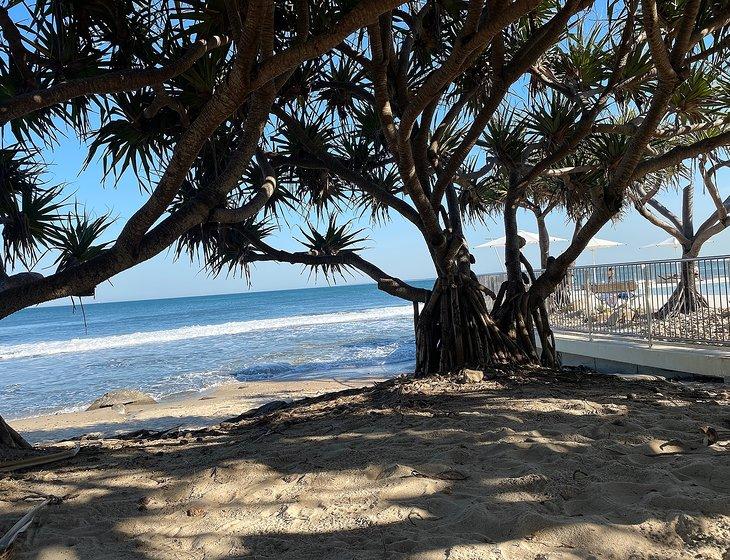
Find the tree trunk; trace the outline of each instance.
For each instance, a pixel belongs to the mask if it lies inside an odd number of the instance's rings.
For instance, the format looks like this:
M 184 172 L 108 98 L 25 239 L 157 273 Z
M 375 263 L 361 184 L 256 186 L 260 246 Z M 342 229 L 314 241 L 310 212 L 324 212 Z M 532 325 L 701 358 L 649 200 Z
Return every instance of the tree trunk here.
M 553 334 L 549 325 L 549 316 L 544 297 L 532 290 L 530 284 L 535 282 L 535 274 L 529 262 L 520 252 L 525 242 L 518 237 L 517 206 L 516 197 L 508 195 L 505 202 L 504 219 L 506 240 L 505 255 L 507 280 L 501 287 L 492 311 L 492 317 L 502 333 L 514 341 L 520 352 L 532 363 L 553 367 L 558 364 Z M 542 350 L 538 353 L 536 334 L 539 339 Z M 521 271 L 524 265 L 526 272 Z
M 11 427 L 0 416 L 0 449 L 32 449 L 32 446 L 28 443 Z
M 546 223 L 545 215 L 540 214 L 536 214 L 536 220 L 538 229 L 540 256 L 541 261 L 540 264 L 542 270 L 545 270 L 550 253 L 550 238 Z
M 545 299 L 531 288 L 527 288 L 522 282 L 515 283 L 508 280 L 502 286 L 492 311 L 492 317 L 501 332 L 514 342 L 520 353 L 530 363 L 543 365 L 547 367 L 555 367 L 559 365 L 554 336 L 549 321 L 549 315 Z M 538 338 L 540 342 L 540 350 L 537 344 Z
M 463 368 L 482 368 L 491 364 L 523 363 L 527 361 L 526 357 L 509 337 L 502 333 L 489 315 L 483 290 L 474 275 L 470 273 L 465 275 L 454 275 L 450 278 L 437 278 L 430 298 L 419 315 L 416 328 L 416 375 L 423 376 L 438 373 L 455 372 Z
M 653 316 L 657 319 L 663 319 L 683 314 L 688 314 L 709 307 L 709 303 L 700 292 L 697 285 L 699 274 L 696 261 L 688 260 L 682 260 L 679 281 L 674 291 L 667 301 Z M 695 258 L 699 252 L 699 248 L 693 248 L 695 249 L 683 252 L 682 259 L 691 259 Z

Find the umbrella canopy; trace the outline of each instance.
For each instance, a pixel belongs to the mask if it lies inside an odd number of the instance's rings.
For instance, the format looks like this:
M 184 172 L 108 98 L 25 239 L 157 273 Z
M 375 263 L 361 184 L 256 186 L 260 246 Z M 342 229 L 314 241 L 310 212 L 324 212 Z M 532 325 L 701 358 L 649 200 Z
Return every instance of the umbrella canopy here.
M 642 249 L 656 247 L 668 247 L 675 248 L 682 247 L 678 240 L 674 237 L 670 237 L 666 239 L 657 243 L 646 245 L 641 247 Z
M 678 248 L 682 247 L 681 243 L 674 237 L 670 237 L 660 242 L 640 247 L 642 248 L 663 247 Z M 716 240 L 709 240 L 705 243 L 711 243 Z
M 586 249 L 593 251 L 594 250 L 604 248 L 609 248 L 624 245 L 623 243 L 607 240 L 597 238 L 593 237 L 587 244 Z
M 539 235 L 528 231 L 518 230 L 518 235 L 525 239 L 526 244 L 539 244 Z M 506 246 L 506 235 L 483 244 L 477 245 L 476 248 L 502 247 Z M 548 238 L 552 242 L 563 242 L 567 239 L 551 236 Z
M 623 243 L 597 238 L 595 237 L 590 240 L 586 246 L 586 249 L 590 251 L 592 255 L 593 259 L 593 265 L 596 266 L 596 250 L 606 248 L 610 248 L 619 246 L 624 245 Z M 595 276 L 595 270 L 594 273 Z

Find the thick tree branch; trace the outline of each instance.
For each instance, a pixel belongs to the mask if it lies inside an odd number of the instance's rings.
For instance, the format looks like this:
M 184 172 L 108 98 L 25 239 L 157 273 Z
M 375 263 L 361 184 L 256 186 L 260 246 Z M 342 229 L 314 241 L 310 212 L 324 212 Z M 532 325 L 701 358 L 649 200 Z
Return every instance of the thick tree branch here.
M 221 47 L 230 41 L 227 37 L 215 36 L 209 39 L 198 39 L 181 57 L 157 68 L 152 68 L 108 73 L 88 78 L 81 78 L 61 83 L 42 90 L 33 91 L 15 96 L 0 106 L 0 126 L 38 110 L 60 103 L 64 103 L 80 96 L 108 94 L 135 90 L 160 84 L 188 70 L 194 63 L 211 50 Z
M 662 229 L 670 235 L 678 240 L 683 246 L 689 244 L 691 241 L 684 236 L 681 230 L 668 223 L 663 221 L 644 206 L 637 204 L 635 206 L 638 212 L 648 221 L 654 225 Z
M 679 164 L 686 159 L 692 158 L 724 146 L 730 146 L 730 129 L 714 136 L 703 139 L 693 143 L 673 148 L 661 155 L 648 158 L 637 165 L 632 176 L 632 180 L 638 180 L 650 173 L 656 172 L 669 167 Z
M 344 251 L 333 255 L 315 254 L 308 252 L 289 252 L 273 248 L 261 240 L 251 240 L 252 245 L 261 253 L 252 257 L 251 261 L 272 261 L 309 266 L 313 267 L 331 265 L 348 266 L 359 270 L 377 282 L 379 290 L 399 298 L 414 302 L 427 303 L 431 291 L 425 289 L 412 286 L 401 280 L 386 273 L 372 263 L 366 260 L 353 251 Z

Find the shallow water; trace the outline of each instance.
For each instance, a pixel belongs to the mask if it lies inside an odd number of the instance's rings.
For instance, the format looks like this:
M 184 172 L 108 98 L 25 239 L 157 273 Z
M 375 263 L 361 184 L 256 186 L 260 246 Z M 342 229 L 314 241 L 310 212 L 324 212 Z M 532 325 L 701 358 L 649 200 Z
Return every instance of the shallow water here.
M 233 380 L 384 376 L 411 370 L 415 359 L 412 307 L 377 290 L 374 285 L 351 286 L 85 305 L 87 331 L 80 310 L 65 306 L 28 309 L 0 321 L 0 414 L 12 419 L 55 411 L 81 409 L 104 392 L 117 388 L 138 388 L 160 398 L 185 391 L 200 390 Z M 415 283 L 430 288 L 430 281 Z

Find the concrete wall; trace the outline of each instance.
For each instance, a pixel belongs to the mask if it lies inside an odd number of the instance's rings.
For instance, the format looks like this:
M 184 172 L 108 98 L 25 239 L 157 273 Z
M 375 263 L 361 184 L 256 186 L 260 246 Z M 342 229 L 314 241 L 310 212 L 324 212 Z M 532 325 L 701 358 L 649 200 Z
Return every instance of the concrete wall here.
M 565 366 L 585 366 L 602 373 L 641 374 L 656 375 L 673 378 L 690 378 L 697 375 L 721 379 L 730 382 L 730 347 L 704 347 L 683 345 L 655 344 L 650 348 L 646 343 L 623 339 L 593 337 L 592 341 L 586 336 L 561 333 L 556 335 L 556 345 Z

